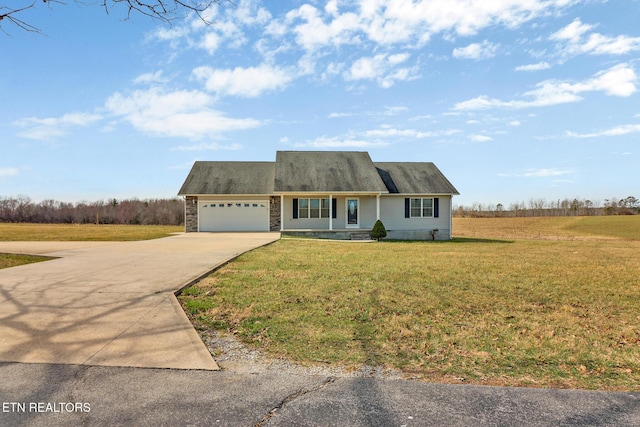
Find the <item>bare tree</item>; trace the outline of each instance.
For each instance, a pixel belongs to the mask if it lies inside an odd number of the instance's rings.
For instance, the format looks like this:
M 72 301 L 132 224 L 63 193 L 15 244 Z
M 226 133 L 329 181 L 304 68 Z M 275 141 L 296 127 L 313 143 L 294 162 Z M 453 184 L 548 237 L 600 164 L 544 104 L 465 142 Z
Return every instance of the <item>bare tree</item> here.
M 206 19 L 205 12 L 214 4 L 218 4 L 223 0 L 101 0 L 97 3 L 83 0 L 70 0 L 76 3 L 93 5 L 98 4 L 103 8 L 108 15 L 114 9 L 125 10 L 127 20 L 137 13 L 170 24 L 174 21 L 183 18 L 189 14 L 194 14 L 206 23 L 211 23 Z M 36 9 L 38 5 L 45 5 L 50 8 L 52 4 L 66 5 L 62 0 L 6 0 L 10 5 L 0 4 L 0 30 L 6 33 L 2 26 L 3 22 L 8 22 L 25 31 L 40 33 L 40 29 L 28 23 L 23 17 L 30 11 Z

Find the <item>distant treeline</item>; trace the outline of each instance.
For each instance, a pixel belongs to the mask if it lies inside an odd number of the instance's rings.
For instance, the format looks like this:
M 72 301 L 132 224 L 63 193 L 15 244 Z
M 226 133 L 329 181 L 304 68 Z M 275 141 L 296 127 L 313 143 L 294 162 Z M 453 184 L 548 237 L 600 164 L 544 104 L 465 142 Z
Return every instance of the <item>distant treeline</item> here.
M 48 223 L 107 224 L 173 225 L 180 225 L 184 223 L 184 204 L 182 200 L 177 198 L 167 199 L 148 199 L 144 200 L 132 199 L 122 200 L 112 199 L 105 201 L 68 203 L 51 200 L 45 200 L 38 203 L 31 202 L 31 198 L 24 196 L 16 197 L 0 197 L 0 222 Z
M 474 203 L 470 206 L 460 206 L 454 207 L 454 216 L 459 217 L 527 217 L 550 216 L 587 216 L 610 215 L 631 215 L 640 214 L 640 200 L 632 196 L 621 199 L 614 198 L 605 199 L 603 203 L 586 199 L 568 199 L 553 201 L 548 201 L 544 199 L 532 199 L 527 202 L 514 203 L 507 206 L 500 204 L 490 204 Z

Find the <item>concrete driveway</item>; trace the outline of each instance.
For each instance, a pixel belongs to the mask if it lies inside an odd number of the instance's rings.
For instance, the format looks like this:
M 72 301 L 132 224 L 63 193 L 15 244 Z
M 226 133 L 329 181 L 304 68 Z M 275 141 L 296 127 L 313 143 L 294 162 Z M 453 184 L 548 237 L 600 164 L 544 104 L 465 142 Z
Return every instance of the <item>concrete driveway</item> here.
M 0 252 L 37 254 L 58 257 L 50 261 L 0 270 L 0 362 L 46 363 L 136 367 L 216 370 L 218 367 L 177 302 L 174 292 L 242 253 L 277 240 L 280 233 L 188 233 L 160 239 L 132 242 L 0 242 Z

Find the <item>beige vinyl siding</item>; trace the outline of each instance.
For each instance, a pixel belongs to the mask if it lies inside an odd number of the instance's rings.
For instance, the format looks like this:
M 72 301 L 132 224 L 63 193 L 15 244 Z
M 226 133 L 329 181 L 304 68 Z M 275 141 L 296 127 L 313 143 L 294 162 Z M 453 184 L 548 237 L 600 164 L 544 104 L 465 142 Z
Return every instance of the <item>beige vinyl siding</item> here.
M 299 196 L 284 196 L 283 213 L 283 224 L 285 230 L 294 230 L 298 229 L 303 230 L 329 230 L 329 218 L 300 218 L 294 219 L 293 214 L 293 199 L 307 198 L 308 199 L 315 198 L 320 199 L 329 197 L 326 195 L 303 195 Z M 343 212 L 344 210 L 344 198 L 334 196 L 333 198 L 337 200 L 337 218 L 333 218 L 333 228 L 345 228 L 345 220 Z
M 387 230 L 409 231 L 420 230 L 424 230 L 429 231 L 433 229 L 438 229 L 438 239 L 449 239 L 451 236 L 450 221 L 452 201 L 452 197 L 448 195 L 385 195 L 381 197 L 381 218 Z M 432 198 L 439 197 L 439 218 L 405 218 L 405 198 Z

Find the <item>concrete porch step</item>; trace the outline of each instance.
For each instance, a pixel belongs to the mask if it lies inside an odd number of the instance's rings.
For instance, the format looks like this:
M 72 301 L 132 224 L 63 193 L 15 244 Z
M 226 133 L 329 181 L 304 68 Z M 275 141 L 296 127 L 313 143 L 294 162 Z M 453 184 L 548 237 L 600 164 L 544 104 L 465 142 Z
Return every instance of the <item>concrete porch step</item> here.
M 353 240 L 372 240 L 369 232 L 361 232 L 359 233 L 351 233 L 350 239 Z

